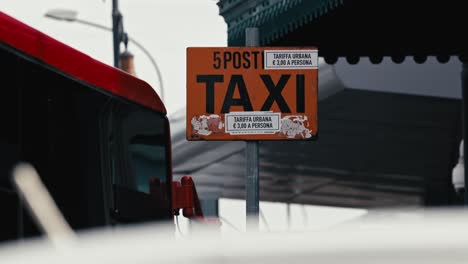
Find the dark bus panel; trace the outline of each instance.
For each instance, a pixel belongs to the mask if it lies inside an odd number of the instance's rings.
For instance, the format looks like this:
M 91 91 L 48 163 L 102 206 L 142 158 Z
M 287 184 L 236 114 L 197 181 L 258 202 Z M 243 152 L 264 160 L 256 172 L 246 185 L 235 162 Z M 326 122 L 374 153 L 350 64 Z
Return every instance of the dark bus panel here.
M 171 202 L 171 180 L 169 126 L 165 113 L 156 111 L 77 79 L 3 42 L 0 42 L 1 74 L 2 72 L 0 115 L 0 202 L 2 209 L 0 224 L 0 241 L 19 238 L 38 234 L 38 230 L 30 217 L 21 204 L 18 196 L 10 181 L 11 168 L 19 161 L 29 162 L 36 168 L 44 183 L 67 220 L 74 229 L 78 229 L 125 223 L 172 219 Z M 157 187 L 150 194 L 150 182 Z

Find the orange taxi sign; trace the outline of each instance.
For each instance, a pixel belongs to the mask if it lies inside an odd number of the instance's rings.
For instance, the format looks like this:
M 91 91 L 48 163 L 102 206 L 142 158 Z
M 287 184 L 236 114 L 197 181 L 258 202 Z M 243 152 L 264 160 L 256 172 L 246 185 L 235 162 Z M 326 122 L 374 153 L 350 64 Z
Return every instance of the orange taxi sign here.
M 310 140 L 316 138 L 318 132 L 317 111 L 318 69 L 318 52 L 316 48 L 272 47 L 221 47 L 199 48 L 187 48 L 187 140 Z

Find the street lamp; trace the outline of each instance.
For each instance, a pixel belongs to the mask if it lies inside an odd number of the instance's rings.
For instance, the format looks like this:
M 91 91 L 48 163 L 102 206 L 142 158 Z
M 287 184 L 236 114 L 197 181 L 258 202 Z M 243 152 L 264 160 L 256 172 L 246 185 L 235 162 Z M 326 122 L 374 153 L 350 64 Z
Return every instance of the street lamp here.
M 77 18 L 78 13 L 74 10 L 60 9 L 53 9 L 46 12 L 45 17 L 61 21 L 74 22 L 83 24 L 104 30 L 111 32 L 114 30 L 110 27 L 87 21 Z M 145 48 L 138 42 L 134 39 L 130 37 L 125 33 L 124 34 L 128 41 L 138 47 L 149 59 L 156 72 L 157 76 L 159 80 L 161 98 L 164 102 L 164 95 L 163 82 L 162 75 L 156 62 L 147 49 Z

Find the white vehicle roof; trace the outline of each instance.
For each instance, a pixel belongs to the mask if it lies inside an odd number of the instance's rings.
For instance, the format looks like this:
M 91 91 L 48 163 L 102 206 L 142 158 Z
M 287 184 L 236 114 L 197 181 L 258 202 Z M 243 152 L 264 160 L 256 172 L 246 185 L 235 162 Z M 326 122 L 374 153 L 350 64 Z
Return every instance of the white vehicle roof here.
M 77 239 L 73 241 L 68 240 L 56 247 L 44 240 L 39 240 L 3 245 L 0 249 L 0 263 L 34 263 L 38 264 L 67 263 L 186 263 L 194 264 L 199 263 L 207 264 L 212 263 L 341 263 L 373 263 L 422 263 L 426 264 L 437 263 L 468 263 L 468 214 L 459 210 L 430 212 L 426 210 L 415 213 L 408 211 L 385 211 L 369 215 L 358 221 L 354 221 L 325 231 L 314 232 L 251 233 L 232 236 L 223 236 L 213 230 L 198 230 L 191 235 L 176 240 L 173 226 L 155 225 L 147 225 L 115 230 L 99 230 L 79 234 Z

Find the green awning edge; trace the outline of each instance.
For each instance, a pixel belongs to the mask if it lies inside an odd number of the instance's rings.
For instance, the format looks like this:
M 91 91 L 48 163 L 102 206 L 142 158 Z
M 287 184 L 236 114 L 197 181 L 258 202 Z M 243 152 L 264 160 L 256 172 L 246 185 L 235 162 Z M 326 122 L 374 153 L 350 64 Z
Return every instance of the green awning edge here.
M 243 46 L 245 42 L 245 29 L 251 27 L 258 27 L 260 30 L 260 45 L 268 45 L 276 40 L 319 17 L 338 7 L 343 4 L 344 0 L 291 0 L 287 1 L 280 1 L 261 11 L 246 18 L 238 24 L 228 29 L 228 46 Z

